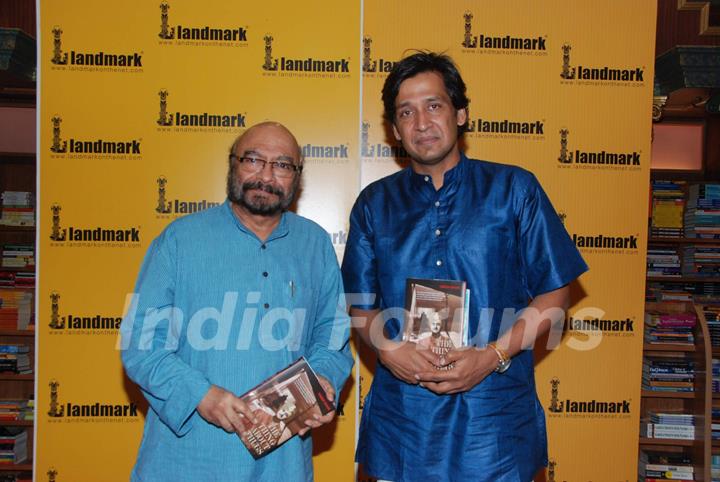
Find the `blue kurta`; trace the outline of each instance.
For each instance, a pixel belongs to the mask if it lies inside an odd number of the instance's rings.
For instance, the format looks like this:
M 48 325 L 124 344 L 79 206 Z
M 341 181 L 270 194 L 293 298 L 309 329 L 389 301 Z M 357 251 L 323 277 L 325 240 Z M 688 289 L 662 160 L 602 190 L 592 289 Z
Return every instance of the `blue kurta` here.
M 431 178 L 407 169 L 373 183 L 362 191 L 351 213 L 349 236 L 343 263 L 344 284 L 348 293 L 374 293 L 378 295 L 353 306 L 363 309 L 403 307 L 406 278 L 420 278 L 465 280 L 471 292 L 469 319 L 471 344 L 481 346 L 498 338 L 504 308 L 523 309 L 532 297 L 563 287 L 588 269 L 534 175 L 517 167 L 467 159 L 463 154 L 459 163 L 445 174 L 443 187 L 436 192 Z M 532 350 L 516 354 L 508 371 L 502 374 L 493 373 L 468 392 L 454 395 L 436 395 L 427 389 L 397 380 L 383 364 L 378 364 L 371 389 L 365 400 L 356 459 L 370 475 L 395 482 L 426 481 L 530 481 L 537 470 L 548 461 L 544 412 L 536 396 Z M 398 335 L 402 321 L 392 318 L 386 326 L 391 337 Z
M 124 319 L 121 330 L 125 347 L 121 355 L 128 376 L 140 386 L 150 405 L 138 457 L 132 476 L 132 481 L 312 481 L 312 439 L 296 437 L 256 462 L 237 436 L 207 423 L 195 409 L 212 384 L 239 395 L 304 355 L 316 372 L 331 381 L 338 393 L 353 364 L 348 346 L 349 322 L 344 306 L 342 283 L 336 257 L 327 233 L 319 225 L 292 213 L 284 213 L 278 226 L 264 244 L 237 219 L 228 203 L 180 219 L 170 224 L 153 242 L 142 265 L 136 288 L 137 304 Z M 160 322 L 153 321 L 152 309 L 163 310 Z

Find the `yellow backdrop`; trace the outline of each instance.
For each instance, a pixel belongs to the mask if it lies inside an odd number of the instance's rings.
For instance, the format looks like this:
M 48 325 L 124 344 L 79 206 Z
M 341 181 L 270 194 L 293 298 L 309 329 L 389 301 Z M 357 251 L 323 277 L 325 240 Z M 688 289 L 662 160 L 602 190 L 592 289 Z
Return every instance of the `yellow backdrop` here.
M 537 386 L 548 415 L 551 466 L 546 481 L 631 480 L 636 473 L 646 213 L 655 4 L 652 0 L 592 2 L 490 2 L 413 0 L 334 2 L 328 0 L 241 2 L 170 0 L 162 3 L 134 1 L 102 7 L 88 0 L 40 1 L 40 198 L 37 417 L 37 480 L 126 480 L 136 456 L 146 405 L 136 388 L 124 378 L 116 348 L 117 327 L 143 255 L 151 240 L 173 219 L 223 201 L 228 145 L 245 127 L 270 118 L 285 123 L 302 143 L 307 163 L 298 212 L 319 222 L 330 234 L 341 258 L 347 234 L 347 215 L 360 187 L 401 167 L 404 155 L 384 129 L 379 91 L 389 68 L 409 49 L 425 48 L 449 52 L 456 60 L 468 84 L 473 131 L 466 135 L 467 153 L 473 157 L 520 165 L 536 173 L 592 269 L 577 287 L 567 332 L 555 350 L 538 350 Z M 344 393 L 337 425 L 317 434 L 315 465 L 317 480 L 353 480 L 356 424 L 373 373 L 362 362 Z M 615 402 L 628 413 L 599 413 L 588 410 L 599 402 Z M 313 61 L 323 61 L 324 71 L 313 70 Z M 616 247 L 601 247 L 604 238 L 611 238 Z M 580 318 L 610 322 L 581 323 Z

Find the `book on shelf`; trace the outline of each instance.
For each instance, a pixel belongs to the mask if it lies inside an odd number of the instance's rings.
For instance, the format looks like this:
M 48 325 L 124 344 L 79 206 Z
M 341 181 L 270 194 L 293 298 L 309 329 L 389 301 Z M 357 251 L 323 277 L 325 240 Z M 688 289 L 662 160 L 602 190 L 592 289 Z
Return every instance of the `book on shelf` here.
M 27 460 L 28 450 L 28 438 L 27 431 L 21 427 L 6 427 L 0 426 L 0 464 L 18 464 Z
M 242 441 L 254 458 L 260 458 L 278 447 L 307 426 L 305 421 L 314 417 L 328 414 L 334 410 L 333 402 L 323 388 L 317 376 L 304 358 L 300 358 L 295 362 L 258 385 L 240 397 L 248 406 L 257 420 L 255 424 L 245 417 L 241 417 L 243 429 L 240 435 Z
M 444 355 L 452 349 L 468 345 L 469 330 L 468 325 L 469 292 L 464 281 L 409 278 L 406 282 L 405 307 L 405 317 L 402 336 L 403 340 L 422 345 L 427 347 L 440 356 Z

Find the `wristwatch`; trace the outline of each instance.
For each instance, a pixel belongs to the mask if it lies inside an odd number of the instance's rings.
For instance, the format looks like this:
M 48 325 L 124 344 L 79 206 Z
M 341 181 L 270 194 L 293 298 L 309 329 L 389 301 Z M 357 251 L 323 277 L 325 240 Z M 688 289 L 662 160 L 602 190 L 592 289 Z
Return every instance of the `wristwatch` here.
M 494 371 L 498 373 L 502 373 L 506 372 L 509 368 L 511 364 L 511 359 L 505 351 L 497 346 L 495 342 L 490 342 L 487 346 L 494 350 L 499 360 L 499 362 Z

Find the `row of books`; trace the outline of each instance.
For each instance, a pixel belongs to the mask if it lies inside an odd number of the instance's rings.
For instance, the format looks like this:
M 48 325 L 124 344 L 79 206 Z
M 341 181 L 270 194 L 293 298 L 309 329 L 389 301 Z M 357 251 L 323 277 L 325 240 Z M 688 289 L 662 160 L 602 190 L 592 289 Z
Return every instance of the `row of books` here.
M 685 205 L 685 198 L 684 194 L 685 182 L 680 182 L 656 180 L 651 183 L 651 216 L 650 235 L 654 237 L 682 238 L 684 234 L 683 227 L 683 217 Z
M 662 392 L 694 392 L 695 370 L 695 366 L 693 361 L 682 355 L 678 356 L 672 352 L 664 355 L 650 356 L 643 357 L 642 378 L 642 386 L 643 390 L 657 391 Z
M 657 480 L 683 480 L 690 481 L 694 480 L 694 469 L 691 458 L 688 454 L 673 452 L 661 452 L 641 450 L 639 460 L 639 480 L 646 482 L 653 482 Z
M 2 262 L 1 267 L 6 268 L 34 268 L 35 262 L 34 245 L 20 245 L 4 245 L 2 248 Z
M 1 196 L 2 200 L 2 214 L 0 217 L 0 224 L 4 225 L 19 226 L 35 226 L 35 215 L 34 198 L 33 193 L 24 191 L 4 191 Z
M 720 184 L 705 183 L 691 185 L 688 189 L 688 198 L 684 216 L 685 231 L 686 237 L 694 238 L 720 239 Z
M 641 421 L 641 436 L 649 438 L 677 439 L 686 440 L 694 440 L 695 436 L 695 416 L 691 414 L 677 413 L 667 413 L 648 411 L 648 417 Z
M 712 482 L 720 482 L 720 455 L 712 455 L 711 460 L 711 478 Z
M 29 421 L 34 420 L 34 399 L 0 399 L 0 420 L 5 421 Z
M 693 245 L 685 247 L 683 253 L 682 270 L 683 274 L 693 276 L 718 276 L 720 273 L 720 246 L 711 246 Z
M 35 272 L 25 271 L 16 272 L 6 271 L 0 271 L 0 288 L 35 288 Z
M 7 330 L 26 330 L 31 329 L 34 325 L 34 295 L 33 291 L 13 289 L 0 289 L 0 329 Z
M 30 350 L 30 346 L 23 344 L 18 344 L 0 343 L 0 372 L 9 372 L 17 374 L 32 374 L 32 367 L 29 354 Z
M 674 247 L 658 246 L 649 246 L 647 253 L 647 276 L 660 277 L 677 277 L 681 276 L 681 263 L 678 248 Z
M 697 315 L 693 312 L 674 312 L 666 313 L 653 310 L 648 310 L 645 315 L 645 341 L 650 344 L 673 344 L 694 345 L 694 337 L 693 332 L 697 322 Z
M 28 450 L 28 436 L 27 431 L 22 427 L 0 427 L 0 464 L 18 464 L 27 460 Z

